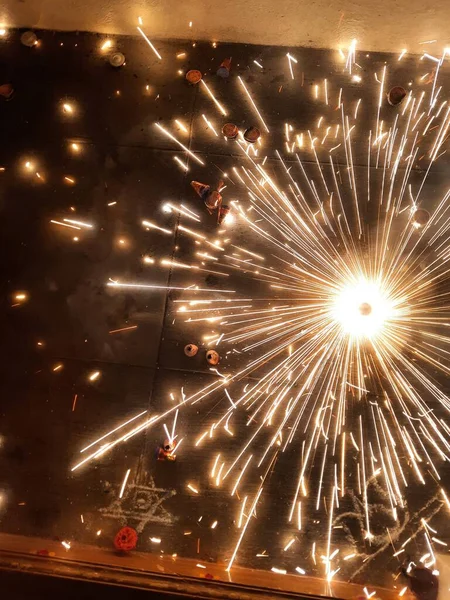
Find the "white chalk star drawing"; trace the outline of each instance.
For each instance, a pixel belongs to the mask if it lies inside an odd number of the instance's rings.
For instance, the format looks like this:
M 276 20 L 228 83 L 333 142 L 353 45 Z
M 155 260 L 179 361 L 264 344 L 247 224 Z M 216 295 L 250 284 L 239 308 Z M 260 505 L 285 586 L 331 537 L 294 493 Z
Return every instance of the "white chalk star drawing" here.
M 175 519 L 172 514 L 163 507 L 163 502 L 176 495 L 176 490 L 155 487 L 154 479 L 150 477 L 146 485 L 131 484 L 127 486 L 126 491 L 121 499 L 117 495 L 109 505 L 99 509 L 103 516 L 117 520 L 134 527 L 138 533 L 142 533 L 147 524 L 153 522 L 168 524 L 172 524 Z

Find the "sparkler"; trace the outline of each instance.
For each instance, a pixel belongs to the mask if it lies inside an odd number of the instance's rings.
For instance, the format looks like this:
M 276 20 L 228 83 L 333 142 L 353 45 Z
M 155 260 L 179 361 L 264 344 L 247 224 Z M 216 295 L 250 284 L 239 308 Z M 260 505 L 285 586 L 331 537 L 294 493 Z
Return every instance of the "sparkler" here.
M 133 330 L 137 328 L 139 326 L 135 325 L 132 325 L 134 326 L 130 326 L 117 329 L 109 331 L 109 334 L 112 334 L 125 331 Z
M 137 29 L 141 35 L 147 43 L 158 58 L 159 60 L 163 60 L 161 56 L 152 43 L 143 31 L 139 25 L 137 28 Z
M 218 134 L 211 122 L 210 122 L 204 114 L 202 114 L 202 117 L 205 122 L 207 126 L 207 128 L 211 129 L 216 136 L 217 138 L 218 136 Z
M 62 220 L 66 223 L 69 223 L 73 225 L 80 226 L 77 228 L 83 227 L 88 229 L 92 229 L 93 227 L 93 225 L 89 223 L 84 222 L 70 219 L 65 218 Z M 51 221 L 54 222 L 56 221 Z
M 150 284 L 126 283 L 112 282 L 108 282 L 107 285 L 109 287 L 122 288 L 130 288 L 146 290 L 190 290 L 200 292 L 214 292 L 215 290 L 204 288 L 199 288 L 190 286 L 186 288 L 173 286 L 161 286 Z M 220 290 L 224 293 L 235 293 L 235 290 Z
M 175 162 L 177 162 L 184 172 L 185 172 L 189 171 L 189 167 L 187 163 L 183 163 L 179 157 L 175 156 L 174 157 Z
M 336 522 L 351 493 L 361 505 L 362 537 L 367 548 L 376 543 L 372 509 L 378 488 L 383 490 L 392 522 L 398 522 L 409 482 L 441 481 L 440 465 L 450 457 L 449 398 L 435 381 L 436 373 L 449 374 L 448 296 L 450 244 L 450 189 L 436 200 L 425 196 L 425 183 L 431 167 L 440 157 L 450 128 L 450 109 L 435 101 L 440 90 L 434 85 L 430 94 L 411 93 L 388 124 L 384 118 L 387 66 L 379 74 L 372 130 L 367 130 L 365 151 L 369 165 L 362 182 L 354 166 L 355 149 L 354 133 L 362 100 L 347 99 L 345 90 L 324 83 L 325 110 L 331 113 L 313 124 L 305 139 L 286 123 L 285 135 L 295 159 L 288 167 L 280 151 L 276 151 L 282 175 L 277 179 L 239 144 L 243 157 L 232 168 L 241 195 L 233 207 L 238 221 L 259 243 L 253 247 L 233 238 L 218 241 L 178 223 L 177 230 L 192 238 L 197 261 L 246 278 L 248 291 L 262 285 L 265 294 L 191 286 L 159 286 L 154 284 L 109 282 L 109 287 L 140 290 L 187 291 L 174 312 L 187 323 L 209 323 L 208 341 L 220 341 L 221 349 L 239 354 L 239 367 L 226 366 L 213 382 L 173 403 L 166 412 L 138 416 L 130 429 L 127 422 L 92 443 L 98 448 L 72 469 L 76 470 L 139 433 L 193 407 L 206 414 L 219 397 L 215 418 L 191 435 L 192 447 L 203 449 L 220 443 L 223 435 L 234 444 L 214 453 L 207 470 L 213 486 L 222 486 L 239 502 L 237 539 L 227 566 L 228 572 L 239 557 L 247 532 L 258 524 L 257 509 L 262 502 L 270 502 L 270 474 L 284 455 L 289 458 L 295 484 L 286 487 L 289 497 L 285 553 L 304 532 L 306 522 L 321 514 L 326 530 L 324 538 L 312 544 L 311 558 L 329 582 L 357 553 L 350 549 L 340 552 Z M 160 265 L 192 271 L 211 271 L 186 262 L 163 259 Z M 198 220 L 197 214 L 184 205 L 167 204 L 181 219 Z M 433 545 L 443 543 L 424 528 L 428 562 L 434 560 Z M 350 82 L 356 57 L 356 42 L 352 42 L 345 60 Z M 417 184 L 411 175 L 421 154 L 429 161 Z M 237 77 L 267 133 L 269 129 L 241 77 Z M 155 125 L 197 161 L 205 164 L 160 125 Z M 449 494 L 439 483 L 441 505 L 450 510 Z M 234 435 L 241 417 L 245 418 L 245 436 Z M 185 483 L 190 493 L 200 496 L 202 486 Z M 169 230 L 144 220 L 141 224 L 171 234 Z M 417 211 L 424 208 L 427 217 L 419 222 Z M 430 100 L 429 114 L 419 111 Z M 326 152 L 326 160 L 319 161 L 318 152 Z M 272 571 L 285 574 L 286 570 L 273 566 Z M 310 131 L 321 129 L 316 139 Z M 334 156 L 342 156 L 340 168 Z M 99 445 L 108 436 L 112 441 Z M 303 149 L 297 155 L 295 144 Z
M 185 145 L 180 142 L 169 132 L 163 127 L 157 123 L 154 125 L 168 137 L 176 143 L 190 156 L 200 164 L 203 166 L 204 162 L 197 156 L 188 149 Z
M 207 85 L 203 79 L 201 79 L 200 82 L 203 87 L 213 101 L 216 106 L 221 114 L 226 117 L 227 113 L 224 108 L 218 101 L 215 97 L 208 85 Z
M 104 41 L 104 42 L 101 46 L 101 50 L 104 51 L 108 49 L 112 46 L 112 41 L 109 39 L 108 39 Z
M 297 59 L 288 53 L 287 54 L 288 61 L 291 77 L 293 80 L 294 78 L 294 74 L 292 64 L 293 61 L 296 65 L 298 63 Z
M 184 132 L 182 133 L 189 134 L 189 130 L 188 129 L 180 120 L 176 119 L 175 118 L 175 122 L 179 128 Z
M 243 88 L 246 94 L 250 101 L 252 106 L 263 125 L 266 131 L 269 133 L 269 130 L 262 116 L 253 99 L 244 82 L 240 76 L 238 76 L 238 80 Z
M 152 222 L 147 220 L 143 220 L 142 223 L 143 226 L 149 229 L 155 229 L 160 231 L 168 235 L 170 235 L 174 232 L 165 228 L 163 228 L 157 225 Z

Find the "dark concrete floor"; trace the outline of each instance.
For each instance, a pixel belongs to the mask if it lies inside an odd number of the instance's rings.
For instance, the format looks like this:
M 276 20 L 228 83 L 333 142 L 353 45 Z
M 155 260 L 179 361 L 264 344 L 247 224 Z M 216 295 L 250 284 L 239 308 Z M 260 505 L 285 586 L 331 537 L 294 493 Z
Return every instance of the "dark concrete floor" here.
M 179 413 L 178 430 L 189 436 L 175 464 L 155 462 L 155 449 L 164 435 L 162 429 L 148 429 L 87 467 L 70 473 L 81 448 L 122 422 L 145 410 L 158 411 L 170 406 L 170 392 L 180 397 L 180 388 L 193 392 L 215 379 L 200 355 L 191 361 L 183 355 L 184 344 L 198 341 L 203 331 L 178 319 L 175 310 L 179 292 L 117 292 L 106 287 L 109 278 L 184 287 L 196 282 L 209 287 L 212 280 L 143 263 L 143 256 L 184 260 L 196 248 L 191 238 L 144 230 L 140 223 L 146 218 L 172 230 L 176 218 L 161 211 L 162 201 L 181 202 L 200 213 L 203 209 L 189 185 L 191 178 L 214 184 L 223 172 L 231 173 L 225 193 L 228 199 L 243 198 L 230 169 L 236 162 L 236 151 L 208 129 L 202 117 L 204 113 L 218 130 L 227 119 L 242 127 L 259 124 L 235 77 L 240 74 L 248 84 L 270 128 L 266 162 L 274 174 L 282 170 L 274 150 L 283 147 L 285 121 L 306 132 L 328 109 L 314 98 L 314 86 L 328 79 L 330 102 L 336 104 L 340 87 L 345 84 L 348 102 L 355 104 L 362 97 L 360 123 L 370 120 L 377 101 L 373 73 L 389 63 L 389 84 L 416 85 L 426 69 L 416 56 L 401 61 L 386 55 L 357 56 L 365 84 L 351 83 L 336 52 L 296 49 L 295 81 L 290 76 L 284 48 L 160 42 L 161 63 L 142 40 L 122 38 L 113 43 L 126 57 L 126 66 L 113 70 L 100 48 L 105 38 L 86 34 L 39 33 L 40 45 L 31 49 L 20 44 L 20 32 L 11 32 L 7 40 L 0 40 L 0 83 L 12 82 L 16 92 L 11 100 L 0 103 L 0 168 L 0 229 L 2 292 L 0 467 L 0 526 L 3 531 L 108 547 L 121 522 L 141 528 L 140 551 L 153 551 L 149 537 L 160 537 L 163 552 L 211 561 L 228 559 L 237 537 L 237 503 L 218 488 L 207 488 L 198 498 L 185 489 L 188 481 L 201 485 L 201 473 L 210 467 L 211 453 L 194 449 L 195 438 L 218 410 L 213 399 L 206 408 Z M 284 460 L 272 482 L 272 505 L 261 510 L 264 528 L 251 533 L 238 562 L 260 568 L 305 566 L 309 574 L 323 576 L 323 569 L 310 563 L 311 540 L 323 538 L 326 515 L 307 524 L 304 548 L 288 559 L 283 552 L 288 493 L 284 488 L 286 477 L 293 485 L 290 460 Z M 387 551 L 355 576 L 356 568 L 342 564 L 342 580 L 354 577 L 362 583 L 392 586 L 398 564 Z M 406 532 L 415 528 L 428 501 L 433 509 L 435 491 L 412 485 Z M 157 121 L 166 127 L 207 163 L 204 168 L 190 160 L 187 177 L 173 159 L 187 157 L 153 126 Z M 199 87 L 190 87 L 182 76 L 190 68 L 200 69 L 231 117 L 221 118 L 210 98 Z M 450 156 L 446 155 L 433 167 L 425 188 L 429 198 L 440 197 L 446 188 Z M 367 169 L 365 127 L 355 139 L 355 168 L 362 175 Z M 93 230 L 66 230 L 48 222 L 71 217 L 96 224 Z M 232 274 L 222 287 L 255 294 L 241 274 Z M 226 81 L 214 76 L 219 63 L 230 54 L 233 58 L 232 76 Z M 239 225 L 232 230 L 235 245 L 249 244 L 248 232 Z M 132 470 L 121 510 L 116 501 L 127 468 Z M 222 235 L 202 211 L 202 229 L 211 236 Z M 234 353 L 221 362 L 220 370 L 235 368 L 239 359 Z M 24 290 L 29 300 L 14 307 L 13 295 Z M 178 118 L 191 129 L 187 137 L 173 121 Z M 450 534 L 443 518 L 439 526 L 441 539 Z M 342 147 L 335 152 L 336 162 L 344 163 L 345 154 Z M 262 251 L 259 240 L 251 238 L 253 252 Z M 73 115 L 62 111 L 64 101 L 73 105 Z M 87 379 L 94 370 L 102 372 L 97 382 Z M 110 335 L 113 330 L 136 325 L 135 329 Z M 441 85 L 450 83 L 448 70 L 442 74 Z M 254 558 L 266 549 L 271 559 Z M 359 551 L 368 551 L 365 542 L 360 540 Z M 383 108 L 382 119 L 394 118 Z M 419 165 L 411 180 L 422 175 Z

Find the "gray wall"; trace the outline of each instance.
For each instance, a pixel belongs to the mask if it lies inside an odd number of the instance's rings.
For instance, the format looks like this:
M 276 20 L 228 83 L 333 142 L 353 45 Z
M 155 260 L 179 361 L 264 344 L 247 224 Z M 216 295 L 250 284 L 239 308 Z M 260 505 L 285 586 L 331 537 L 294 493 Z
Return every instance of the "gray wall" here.
M 381 0 L 377 2 L 346 0 L 331 2 L 327 0 L 311 0 L 304 2 L 297 0 L 233 0 L 228 2 L 217 0 L 155 0 L 151 1 L 139 0 L 4 0 L 0 7 L 0 25 L 65 30 L 81 30 L 120 34 L 135 33 L 138 16 L 143 17 L 145 30 L 153 38 L 209 39 L 219 41 L 332 48 L 347 45 L 355 37 L 360 43 L 360 49 L 398 52 L 403 48 L 416 52 L 427 51 L 440 53 L 450 40 L 447 24 L 450 18 L 450 3 L 442 0 L 425 3 L 421 0 Z M 418 43 L 435 39 L 437 43 L 426 45 Z M 189 20 L 193 22 L 192 30 L 188 26 Z

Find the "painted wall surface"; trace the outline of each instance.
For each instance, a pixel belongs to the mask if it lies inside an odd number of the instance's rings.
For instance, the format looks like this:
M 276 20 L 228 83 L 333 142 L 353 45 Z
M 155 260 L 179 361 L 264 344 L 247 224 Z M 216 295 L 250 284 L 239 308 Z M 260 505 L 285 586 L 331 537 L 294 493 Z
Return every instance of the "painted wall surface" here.
M 261 44 L 334 48 L 347 45 L 355 37 L 361 49 L 398 52 L 403 48 L 416 52 L 435 50 L 438 54 L 450 41 L 447 24 L 450 18 L 450 2 L 442 0 L 425 3 L 420 0 L 382 0 L 378 2 L 343 0 L 332 2 L 328 0 L 310 0 L 303 2 L 296 0 L 194 0 L 188 1 L 166 0 L 3 0 L 0 10 L 0 25 L 15 27 L 30 27 L 60 30 L 77 30 L 119 34 L 135 34 L 138 16 L 143 18 L 145 30 L 152 38 L 204 39 Z M 424 45 L 419 42 L 437 39 L 436 43 Z M 189 28 L 190 20 L 194 25 Z

